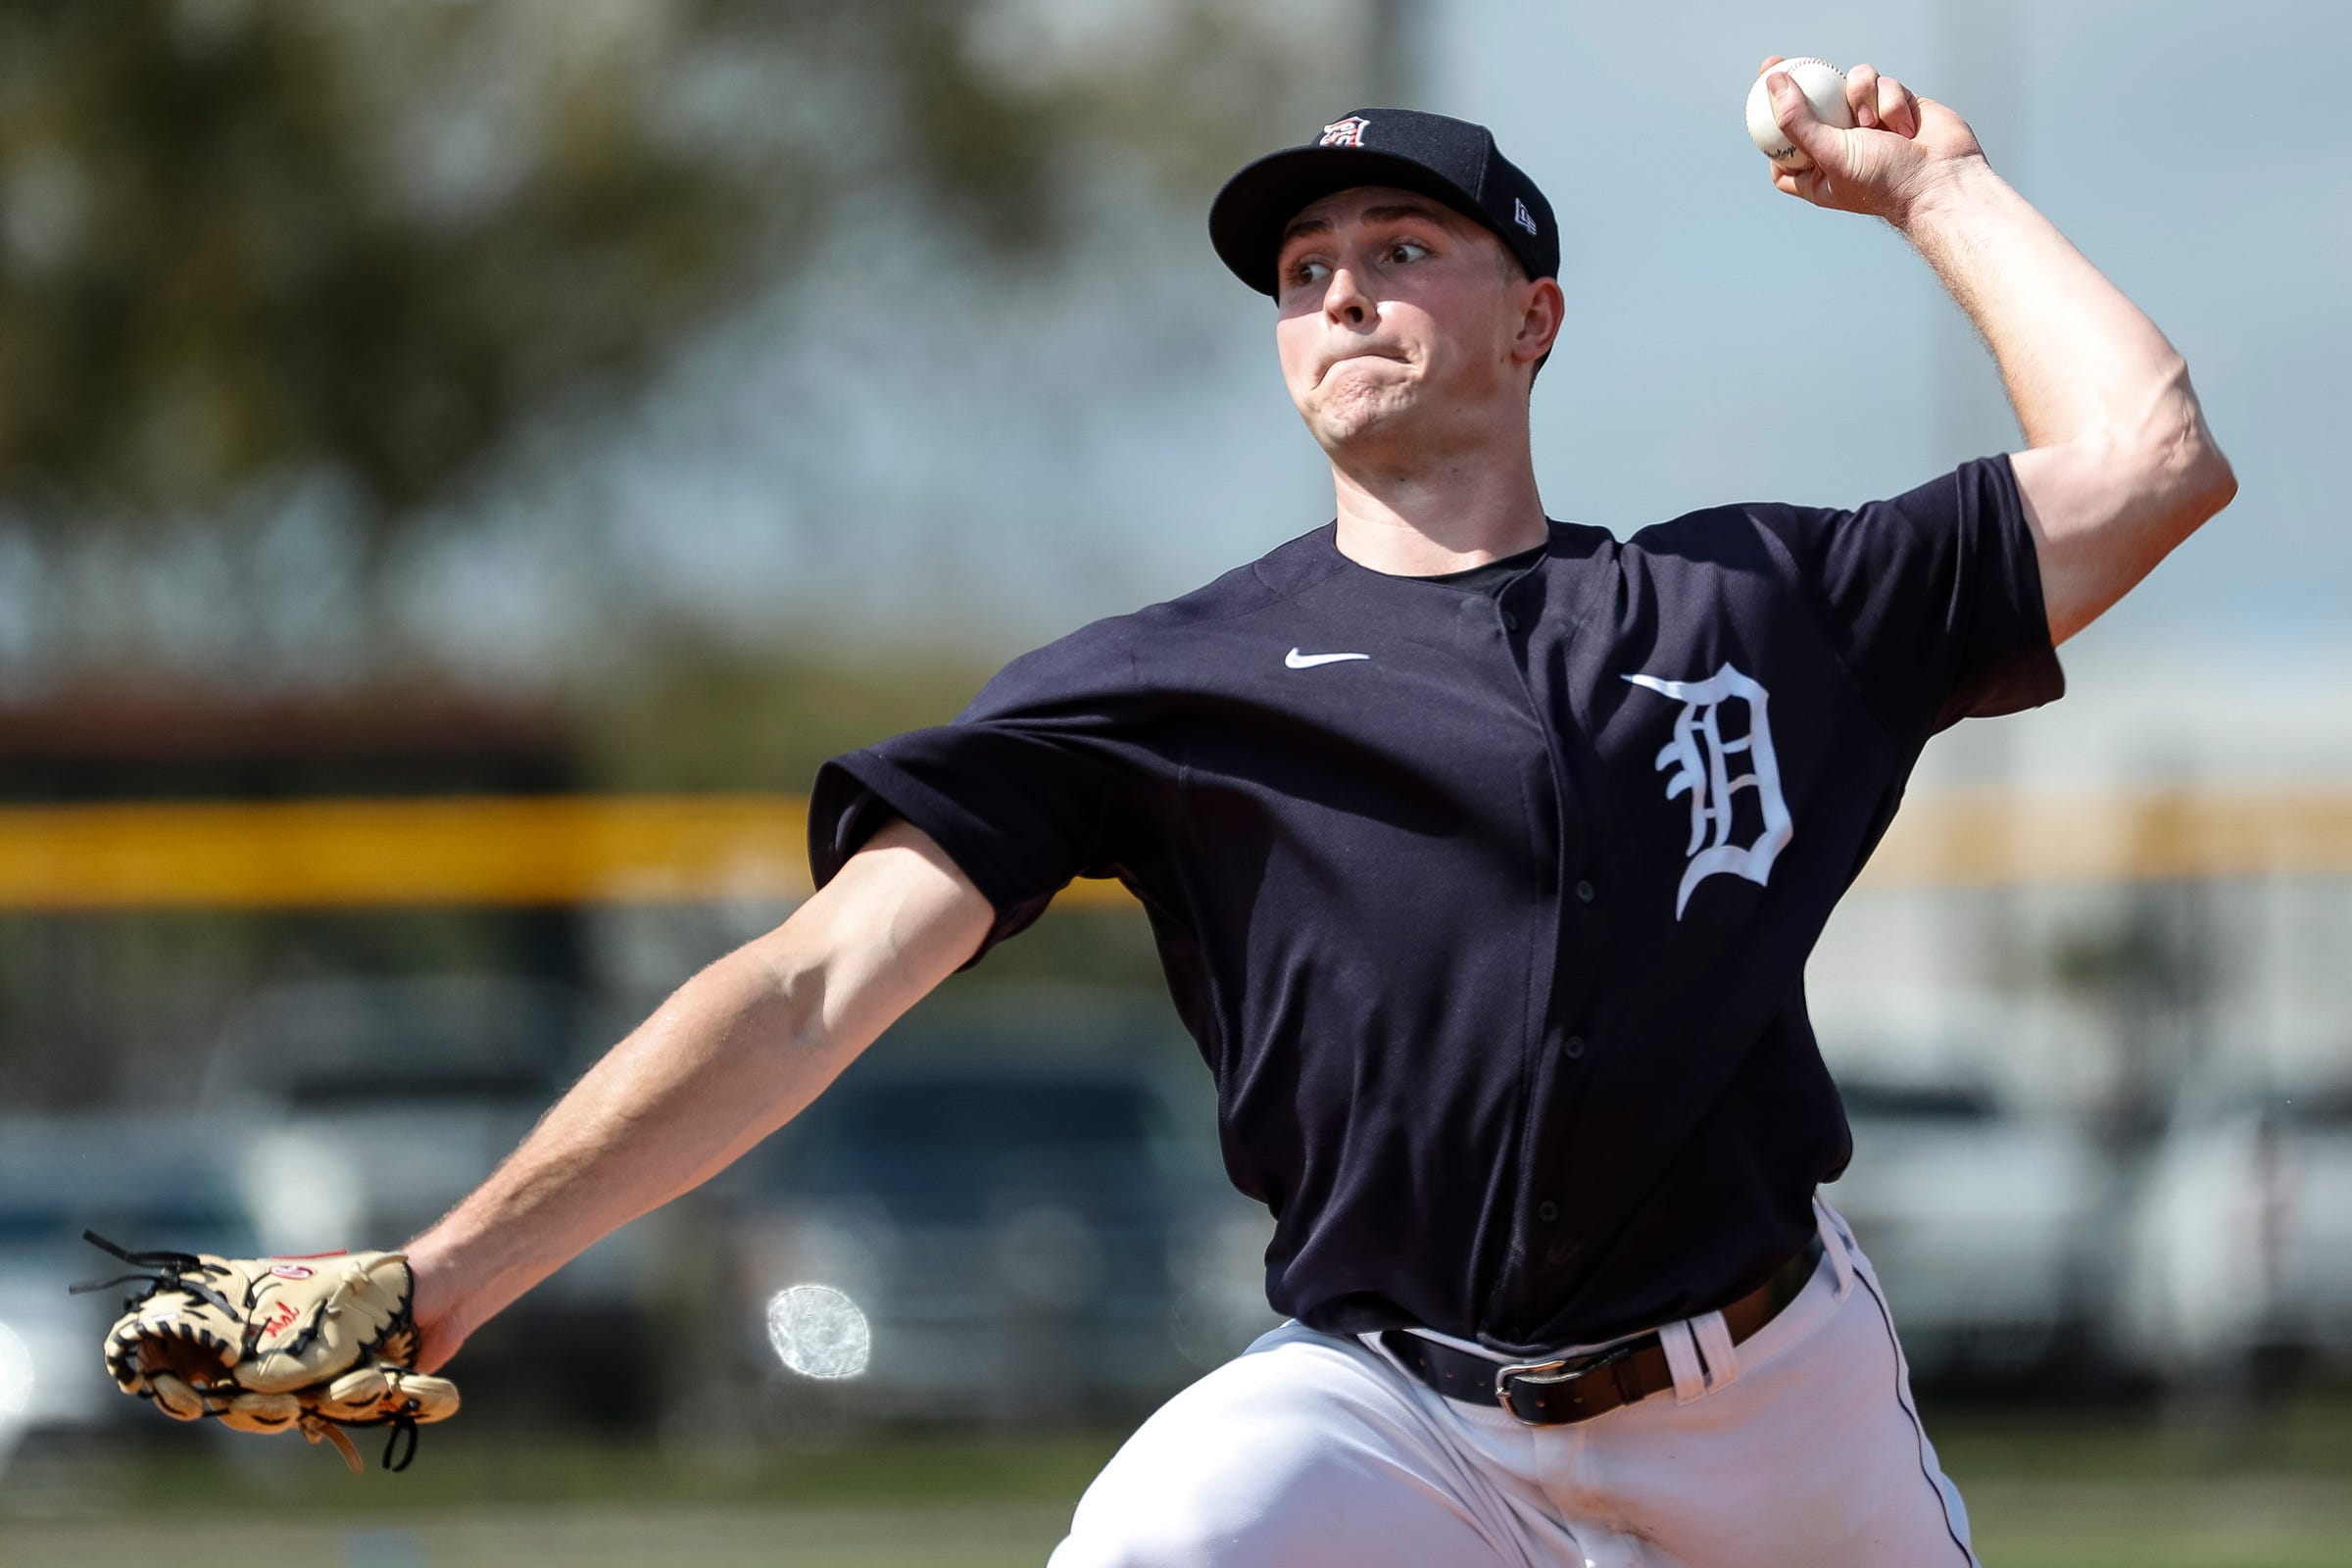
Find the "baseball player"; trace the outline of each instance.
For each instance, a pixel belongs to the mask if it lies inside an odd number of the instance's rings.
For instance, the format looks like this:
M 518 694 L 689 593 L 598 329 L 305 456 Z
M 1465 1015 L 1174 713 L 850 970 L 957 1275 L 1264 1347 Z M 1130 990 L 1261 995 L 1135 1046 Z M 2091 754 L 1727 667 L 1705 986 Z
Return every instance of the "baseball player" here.
M 1996 354 L 2028 444 L 1853 511 L 1747 503 L 1676 517 L 1627 539 L 1545 517 L 1530 460 L 1530 385 L 1570 323 L 1553 206 L 1480 125 L 1407 110 L 1365 108 L 1239 172 L 1213 202 L 1210 237 L 1229 269 L 1276 304 L 1275 341 L 1292 399 L 1332 465 L 1336 518 L 1182 599 L 1095 624 L 1010 664 L 957 719 L 828 762 L 809 808 L 816 894 L 784 925 L 703 971 L 588 1074 L 480 1191 L 409 1248 L 417 1376 L 435 1373 L 478 1325 L 610 1230 L 701 1183 L 777 1129 L 933 985 L 1029 924 L 1073 876 L 1117 876 L 1149 911 L 1175 1003 L 1214 1074 L 1228 1172 L 1275 1216 L 1266 1290 L 1288 1321 L 1147 1420 L 1083 1496 L 1053 1568 L 1489 1564 L 1968 1564 L 1967 1519 L 1919 1423 L 1885 1299 L 1853 1236 L 1815 1191 L 1846 1162 L 1848 1133 L 1804 1010 L 1803 959 L 1886 825 L 1928 737 L 1964 716 L 2007 713 L 2060 695 L 2054 645 L 2089 623 L 2235 491 L 2175 349 L 1990 168 L 1956 114 L 1863 66 L 1846 78 L 1854 128 L 1826 125 L 1783 74 L 1770 81 L 1778 121 L 1812 166 L 1772 177 L 1789 195 L 1892 222 L 1936 269 Z M 1911 370 L 1857 349 L 1842 392 L 1788 378 L 1833 442 L 1840 397 L 1904 396 Z

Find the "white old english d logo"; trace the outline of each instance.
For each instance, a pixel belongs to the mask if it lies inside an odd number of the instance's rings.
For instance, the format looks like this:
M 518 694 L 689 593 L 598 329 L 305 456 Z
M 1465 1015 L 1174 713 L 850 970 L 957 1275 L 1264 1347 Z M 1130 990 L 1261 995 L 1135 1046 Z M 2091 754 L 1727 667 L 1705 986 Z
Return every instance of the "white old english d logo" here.
M 1656 755 L 1655 767 L 1674 770 L 1665 786 L 1668 801 L 1687 792 L 1690 795 L 1691 828 L 1687 854 L 1690 858 L 1679 887 L 1675 913 L 1679 921 L 1692 890 L 1706 876 L 1724 871 L 1765 886 L 1776 857 L 1793 839 L 1792 819 L 1783 794 L 1767 715 L 1768 693 L 1764 687 L 1727 662 L 1703 682 L 1682 682 L 1634 673 L 1624 679 L 1686 705 L 1675 720 L 1672 740 Z M 1754 790 L 1763 825 L 1753 844 L 1732 844 L 1734 791 Z M 1736 700 L 1746 705 L 1746 734 L 1728 741 L 1723 737 L 1720 716 L 1723 704 Z M 1749 771 L 1731 776 L 1734 753 L 1747 753 Z

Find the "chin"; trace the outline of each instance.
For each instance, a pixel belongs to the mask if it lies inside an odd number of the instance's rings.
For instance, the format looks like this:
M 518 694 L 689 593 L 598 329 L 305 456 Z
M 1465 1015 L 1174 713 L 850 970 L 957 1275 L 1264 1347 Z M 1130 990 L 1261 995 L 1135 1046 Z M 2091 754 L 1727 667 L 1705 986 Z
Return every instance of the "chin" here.
M 1408 389 L 1393 381 L 1376 382 L 1351 378 L 1349 382 L 1328 390 L 1308 419 L 1328 445 L 1345 445 L 1368 436 L 1385 433 L 1410 418 L 1414 405 Z

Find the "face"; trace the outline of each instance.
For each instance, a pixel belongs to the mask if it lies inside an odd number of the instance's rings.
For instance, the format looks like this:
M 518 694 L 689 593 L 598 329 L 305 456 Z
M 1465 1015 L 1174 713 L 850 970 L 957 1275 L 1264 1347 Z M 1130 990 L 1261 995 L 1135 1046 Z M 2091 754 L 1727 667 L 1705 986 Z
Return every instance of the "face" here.
M 1333 455 L 1396 443 L 1446 442 L 1448 430 L 1487 421 L 1515 407 L 1523 414 L 1530 369 L 1558 329 L 1559 292 L 1555 282 L 1526 280 L 1493 233 L 1432 199 L 1389 187 L 1359 187 L 1333 194 L 1302 209 L 1286 229 L 1278 259 L 1278 350 L 1293 400 L 1320 443 Z

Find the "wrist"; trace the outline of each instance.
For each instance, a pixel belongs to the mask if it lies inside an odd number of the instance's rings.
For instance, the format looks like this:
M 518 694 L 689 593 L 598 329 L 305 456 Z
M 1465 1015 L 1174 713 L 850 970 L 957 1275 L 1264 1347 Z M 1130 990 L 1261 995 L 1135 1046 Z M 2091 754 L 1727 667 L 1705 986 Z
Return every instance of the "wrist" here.
M 1938 160 L 1924 168 L 1887 215 L 1889 222 L 1909 235 L 1919 228 L 1965 213 L 1987 197 L 2007 187 L 1980 151 Z
M 463 1268 L 450 1246 L 431 1233 L 419 1237 L 404 1249 L 412 1281 L 410 1314 L 426 1346 L 461 1344 L 475 1325 L 468 1314 Z

